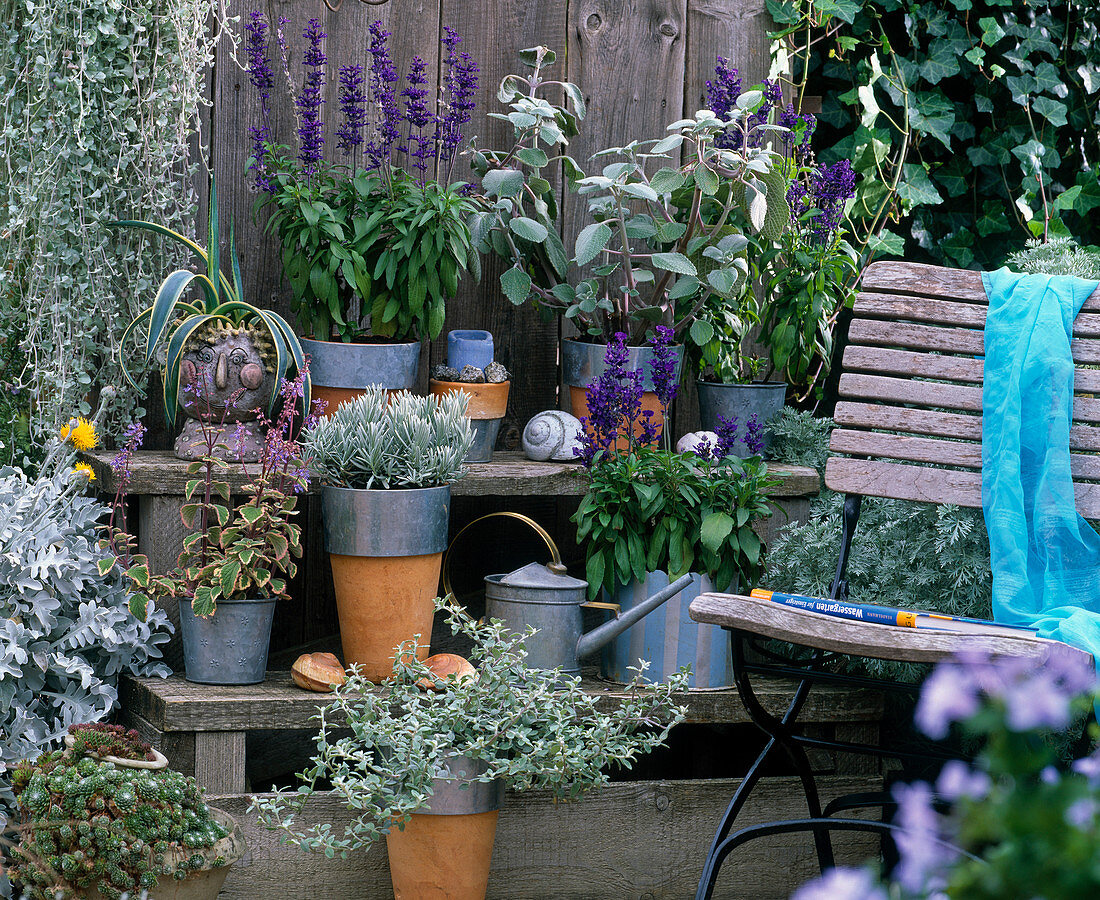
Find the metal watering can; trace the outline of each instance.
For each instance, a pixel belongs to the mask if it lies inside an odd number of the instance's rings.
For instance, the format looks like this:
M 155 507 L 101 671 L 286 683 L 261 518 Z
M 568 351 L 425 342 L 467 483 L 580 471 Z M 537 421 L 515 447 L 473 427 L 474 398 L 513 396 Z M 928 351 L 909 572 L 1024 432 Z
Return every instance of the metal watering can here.
M 528 664 L 533 668 L 550 669 L 560 667 L 565 674 L 576 675 L 580 672 L 579 660 L 590 655 L 691 584 L 692 576 L 687 574 L 623 614 L 618 604 L 586 601 L 588 582 L 568 575 L 557 548 L 549 534 L 533 519 L 518 513 L 498 511 L 475 520 L 455 535 L 447 554 L 466 530 L 481 521 L 496 516 L 518 519 L 536 530 L 549 549 L 552 558 L 549 564 L 531 563 L 507 574 L 493 574 L 485 578 L 486 618 L 501 620 L 511 631 L 522 632 L 530 625 L 539 631 L 527 644 Z M 615 613 L 615 617 L 587 633 L 583 633 L 583 612 L 587 608 L 607 609 Z M 445 558 L 443 567 L 446 592 L 451 594 Z

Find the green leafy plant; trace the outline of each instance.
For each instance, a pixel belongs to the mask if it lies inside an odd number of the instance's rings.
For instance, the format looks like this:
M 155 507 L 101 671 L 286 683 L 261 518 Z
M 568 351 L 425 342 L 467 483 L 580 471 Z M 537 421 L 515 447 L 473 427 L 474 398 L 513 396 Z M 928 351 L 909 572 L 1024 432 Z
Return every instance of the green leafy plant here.
M 278 400 L 280 385 L 289 373 L 305 373 L 302 400 L 303 410 L 308 410 L 310 391 L 303 350 L 295 333 L 279 314 L 245 303 L 234 230 L 231 224 L 229 246 L 231 267 L 228 275 L 220 264 L 221 246 L 216 186 L 211 178 L 206 250 L 177 231 L 152 222 L 125 220 L 108 223 L 112 228 L 133 227 L 168 237 L 191 250 L 206 269 L 202 273 L 182 268 L 171 272 L 160 285 L 153 303 L 135 317 L 126 330 L 121 343 L 123 347 L 140 326 L 146 326 L 143 360 L 145 366 L 150 365 L 163 342 L 167 344 L 166 357 L 162 369 L 165 411 L 169 425 L 174 424 L 179 405 L 181 366 L 188 339 L 204 326 L 216 321 L 236 326 L 252 323 L 270 338 L 274 356 L 273 364 L 276 376 L 265 412 L 271 412 Z M 186 299 L 186 293 L 193 283 L 200 288 L 202 303 Z M 124 360 L 121 369 L 133 387 L 141 390 Z
M 330 705 L 321 710 L 316 754 L 296 791 L 277 790 L 272 797 L 256 798 L 253 804 L 268 827 L 280 829 L 299 847 L 334 855 L 365 847 L 393 828 L 400 827 L 432 797 L 432 779 L 454 779 L 448 764 L 457 755 L 485 763 L 485 771 L 471 780 L 488 783 L 501 778 L 512 790 L 546 789 L 559 798 L 576 798 L 584 791 L 607 782 L 610 767 L 629 768 L 636 757 L 663 744 L 670 729 L 685 715 L 672 696 L 686 687 L 686 671 L 659 685 L 630 684 L 623 704 L 606 711 L 598 708 L 598 698 L 581 690 L 579 678 L 556 671 L 527 668 L 525 642 L 535 636 L 534 628 L 521 635 L 509 632 L 499 620 L 478 624 L 452 601 L 437 601 L 437 607 L 447 613 L 452 633 L 473 641 L 471 659 L 477 666 L 476 676 L 440 678 L 416 658 L 416 638 L 402 644 L 395 654 L 393 678 L 380 690 L 353 671 Z M 340 835 L 327 824 L 302 827 L 294 820 L 325 781 L 356 816 Z
M 780 155 L 760 145 L 757 132 L 782 129 L 753 119 L 765 96 L 758 91 L 744 93 L 725 121 L 706 109 L 668 125 L 666 137 L 603 149 L 593 157 L 611 160 L 598 175 L 584 176 L 571 158 L 561 157 L 565 170 L 586 202 L 591 220 L 578 234 L 572 260 L 559 253 L 542 178 L 512 162 L 520 153 L 481 151 L 474 164 L 485 169 L 480 186 L 494 209 L 474 219 L 472 229 L 482 252 L 497 252 L 511 265 L 500 278 L 503 292 L 516 305 L 529 301 L 570 319 L 587 338 L 605 342 L 621 331 L 636 345 L 657 325 L 672 327 L 678 339 L 689 330 L 710 295 L 737 297 L 749 272 L 743 255 L 749 239 L 729 219 L 737 209 L 751 230 L 777 235 L 787 223 L 786 176 L 776 162 Z M 543 138 L 552 146 L 573 134 L 576 116 L 537 94 L 541 68 L 552 56 L 542 47 L 520 56 L 535 72 L 530 78 L 511 74 L 503 80 L 498 96 L 513 110 L 502 118 L 512 122 L 516 141 L 535 170 L 546 155 L 536 144 Z M 570 266 L 580 269 L 597 262 L 589 277 L 568 279 Z M 735 150 L 720 139 L 733 130 L 744 138 Z M 529 200 L 537 213 L 532 219 L 514 198 Z M 646 168 L 655 160 L 663 164 L 650 178 Z M 703 205 L 718 207 L 717 215 L 703 216 Z M 574 90 L 566 90 L 567 99 L 578 113 Z
M 156 770 L 125 768 L 73 751 L 49 751 L 33 761 L 20 762 L 13 774 L 13 786 L 25 825 L 12 852 L 11 875 L 32 900 L 83 897 L 93 890 L 112 900 L 155 887 L 161 874 L 183 880 L 190 871 L 210 865 L 198 851 L 210 847 L 228 834 L 212 817 L 194 780 L 169 769 Z
M 72 740 L 73 754 L 77 756 L 85 755 L 108 756 L 124 759 L 154 761 L 156 758 L 149 743 L 142 740 L 136 730 L 128 730 L 119 725 L 102 722 L 72 724 L 68 727 L 68 734 Z
M 464 460 L 473 443 L 473 432 L 465 413 L 466 395 L 459 391 L 439 396 L 418 397 L 407 392 L 392 394 L 379 386 L 372 386 L 360 396 L 344 403 L 308 431 L 304 442 L 313 470 L 324 483 L 334 486 L 363 489 L 421 488 L 452 483 L 465 474 Z
M 267 432 L 256 470 L 251 472 L 243 491 L 247 501 L 230 510 L 230 485 L 217 476 L 229 465 L 218 453 L 232 454 L 235 449 L 219 441 L 227 409 L 218 422 L 208 406 L 198 417 L 204 446 L 204 457 L 189 464 L 180 520 L 188 530 L 175 569 L 164 575 L 151 575 L 147 557 L 133 552 L 132 538 L 122 527 L 112 526 L 105 546 L 109 553 L 98 565 L 104 575 L 118 565 L 137 590 L 130 605 L 135 614 L 144 619 L 149 598 L 164 597 L 190 601 L 195 616 L 213 616 L 218 600 L 268 597 L 287 598 L 286 585 L 298 570 L 294 559 L 302 557 L 301 527 L 295 523 L 297 496 L 309 483 L 309 470 L 302 464 L 302 450 L 292 436 L 295 423 L 294 409 L 301 401 L 307 370 L 281 388 L 282 412 Z M 115 460 L 121 487 L 115 501 L 116 515 L 124 508 L 129 457 Z M 318 413 L 316 409 L 306 418 L 305 427 L 313 426 Z M 189 386 L 203 402 L 198 381 Z M 132 454 L 135 445 L 123 449 Z

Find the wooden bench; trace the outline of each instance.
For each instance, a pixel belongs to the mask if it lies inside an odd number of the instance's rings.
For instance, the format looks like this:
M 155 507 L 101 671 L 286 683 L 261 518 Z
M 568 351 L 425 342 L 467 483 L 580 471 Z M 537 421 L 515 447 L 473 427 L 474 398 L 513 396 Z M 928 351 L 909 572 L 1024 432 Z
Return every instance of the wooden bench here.
M 846 567 L 863 495 L 981 508 L 982 391 L 985 317 L 988 304 L 980 273 L 900 262 L 879 262 L 867 267 L 855 304 L 843 358 L 830 451 L 825 476 L 826 487 L 845 494 L 842 543 L 830 598 L 847 599 Z M 965 649 L 994 655 L 1048 659 L 1056 654 L 1091 659 L 1090 654 L 1059 642 L 1028 636 L 989 636 L 895 627 L 850 621 L 746 596 L 706 594 L 690 604 L 692 619 L 729 628 L 739 691 L 755 722 L 769 734 L 771 740 L 738 790 L 716 834 L 699 885 L 697 898 L 710 897 L 723 858 L 752 834 L 752 829 L 729 833 L 766 757 L 782 746 L 803 775 L 810 821 L 846 808 L 842 805 L 822 808 L 812 774 L 805 764 L 805 745 L 816 745 L 793 731 L 798 704 L 781 717 L 772 716 L 757 703 L 749 673 L 779 669 L 747 661 L 746 643 L 753 635 L 789 641 L 818 651 L 804 670 L 785 669 L 799 679 L 799 692 L 804 698 L 816 680 L 838 680 L 824 671 L 832 652 L 893 660 L 933 663 Z M 1100 457 L 1090 455 L 1100 450 L 1100 400 L 1100 370 L 1080 366 L 1100 364 L 1100 293 L 1099 289 L 1086 302 L 1074 325 L 1075 395 L 1070 444 L 1077 508 L 1085 518 L 1100 519 Z M 822 868 L 832 863 L 827 829 L 812 828 Z

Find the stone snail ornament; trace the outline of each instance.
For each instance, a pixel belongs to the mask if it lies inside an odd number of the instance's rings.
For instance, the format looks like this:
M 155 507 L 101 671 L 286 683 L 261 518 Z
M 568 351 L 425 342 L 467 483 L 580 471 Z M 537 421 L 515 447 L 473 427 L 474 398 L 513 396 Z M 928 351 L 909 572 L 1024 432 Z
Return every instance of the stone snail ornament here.
M 717 446 L 718 441 L 718 437 L 716 433 L 711 431 L 699 431 L 686 434 L 680 438 L 676 445 L 676 450 L 678 453 L 695 452 L 701 443 L 706 442 L 712 450 Z
M 568 413 L 558 410 L 547 410 L 536 415 L 527 423 L 522 436 L 522 445 L 527 458 L 537 461 L 575 461 L 574 448 L 580 449 L 583 430 L 580 420 Z

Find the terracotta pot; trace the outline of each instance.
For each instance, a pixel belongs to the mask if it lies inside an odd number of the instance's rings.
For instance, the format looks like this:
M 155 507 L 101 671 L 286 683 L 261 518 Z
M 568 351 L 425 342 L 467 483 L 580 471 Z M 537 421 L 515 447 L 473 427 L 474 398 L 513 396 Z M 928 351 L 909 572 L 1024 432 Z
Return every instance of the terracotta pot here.
M 433 795 L 425 811 L 415 814 L 402 830 L 392 829 L 386 839 L 395 900 L 485 900 L 498 815 L 503 796 L 503 785 L 499 782 L 486 783 L 436 779 L 433 783 Z M 452 771 L 470 778 L 485 770 L 485 764 L 461 757 L 448 763 Z
M 589 413 L 585 388 L 570 385 L 569 389 L 573 413 L 576 417 L 584 419 L 586 431 L 591 434 L 592 430 L 589 426 L 588 419 Z M 661 406 L 656 394 L 651 391 L 645 391 L 642 396 L 641 407 L 643 413 L 648 410 L 653 412 L 652 425 L 664 428 L 664 417 Z M 621 450 L 628 449 L 629 442 L 625 437 L 617 439 L 614 445 L 615 449 Z M 642 435 L 643 423 L 640 416 L 634 427 L 634 433 L 636 437 Z
M 392 675 L 394 647 L 418 634 L 422 640 L 416 656 L 422 659 L 427 656 L 442 558 L 447 543 L 450 493 L 449 485 L 418 489 L 392 490 L 361 490 L 326 487 L 322 494 L 325 540 L 332 568 L 345 664 L 358 664 L 368 679 L 376 683 Z
M 434 396 L 443 396 L 449 393 L 464 393 L 467 397 L 467 414 L 474 432 L 474 442 L 466 458 L 465 462 L 487 462 L 491 460 L 501 424 L 507 410 L 510 382 L 472 384 L 456 382 L 443 382 L 431 379 L 430 390 Z
M 309 356 L 313 398 L 327 401 L 325 416 L 330 415 L 341 403 L 361 395 L 368 386 L 378 384 L 393 392 L 401 390 L 415 390 L 421 347 L 420 342 L 392 343 L 349 343 L 303 338 L 301 342 L 305 353 Z

